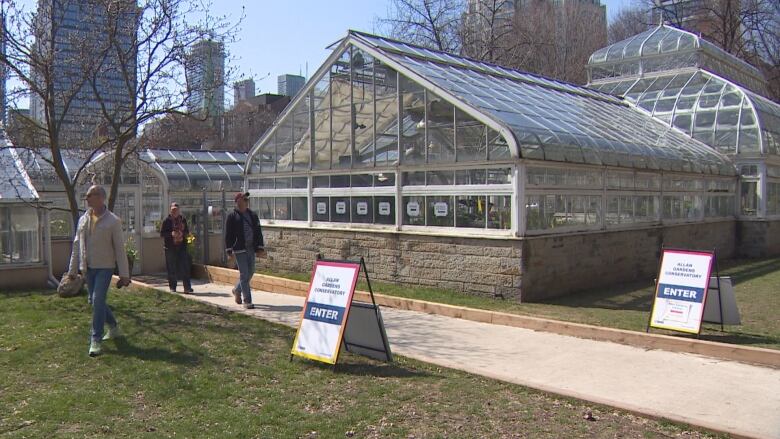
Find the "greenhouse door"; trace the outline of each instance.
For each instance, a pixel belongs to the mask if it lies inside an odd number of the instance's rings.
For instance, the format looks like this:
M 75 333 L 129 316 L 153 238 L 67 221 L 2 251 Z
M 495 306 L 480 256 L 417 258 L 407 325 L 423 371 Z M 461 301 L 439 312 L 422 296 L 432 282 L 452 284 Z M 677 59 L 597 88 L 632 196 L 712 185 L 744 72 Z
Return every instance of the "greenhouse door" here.
M 140 189 L 136 188 L 120 188 L 114 207 L 114 213 L 121 218 L 126 242 L 131 241 L 137 251 L 138 255 L 133 265 L 132 274 L 141 274 L 142 244 L 140 225 L 137 219 L 141 218 L 140 211 Z

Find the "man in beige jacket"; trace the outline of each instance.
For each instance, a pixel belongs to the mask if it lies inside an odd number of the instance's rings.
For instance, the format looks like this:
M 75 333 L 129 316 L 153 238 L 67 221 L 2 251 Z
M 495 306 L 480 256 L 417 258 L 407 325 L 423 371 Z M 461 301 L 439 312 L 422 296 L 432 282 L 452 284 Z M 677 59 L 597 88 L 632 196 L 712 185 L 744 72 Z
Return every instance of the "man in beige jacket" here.
M 104 187 L 95 185 L 89 188 L 86 195 L 88 208 L 79 220 L 73 244 L 68 273 L 74 279 L 79 270 L 85 275 L 89 294 L 89 300 L 93 308 L 91 339 L 89 354 L 92 357 L 99 355 L 102 351 L 101 341 L 118 337 L 119 333 L 116 320 L 106 302 L 107 294 L 115 267 L 117 267 L 120 279 L 117 286 L 122 287 L 130 284 L 129 266 L 124 246 L 124 240 L 120 218 L 107 209 L 105 204 L 106 194 Z M 103 333 L 105 322 L 110 326 L 104 338 Z

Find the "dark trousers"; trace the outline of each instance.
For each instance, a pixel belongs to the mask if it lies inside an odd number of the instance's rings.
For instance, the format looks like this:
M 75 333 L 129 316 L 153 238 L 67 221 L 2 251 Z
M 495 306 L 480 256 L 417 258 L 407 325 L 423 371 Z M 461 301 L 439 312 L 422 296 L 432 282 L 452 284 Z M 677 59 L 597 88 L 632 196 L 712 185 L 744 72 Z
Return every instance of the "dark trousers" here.
M 191 265 L 189 255 L 186 250 L 184 245 L 171 248 L 165 248 L 165 254 L 167 274 L 170 290 L 176 290 L 178 278 L 182 280 L 183 285 L 185 292 L 192 290 L 191 286 L 190 277 Z

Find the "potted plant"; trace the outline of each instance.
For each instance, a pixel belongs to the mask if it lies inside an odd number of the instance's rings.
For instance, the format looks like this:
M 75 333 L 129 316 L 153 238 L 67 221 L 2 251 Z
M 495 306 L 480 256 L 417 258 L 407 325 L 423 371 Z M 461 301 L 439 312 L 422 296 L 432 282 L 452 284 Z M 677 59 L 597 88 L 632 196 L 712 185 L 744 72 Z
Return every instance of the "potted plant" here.
M 132 275 L 134 264 L 138 256 L 138 252 L 135 246 L 134 238 L 131 235 L 127 240 L 125 244 L 125 249 L 128 261 L 129 271 Z

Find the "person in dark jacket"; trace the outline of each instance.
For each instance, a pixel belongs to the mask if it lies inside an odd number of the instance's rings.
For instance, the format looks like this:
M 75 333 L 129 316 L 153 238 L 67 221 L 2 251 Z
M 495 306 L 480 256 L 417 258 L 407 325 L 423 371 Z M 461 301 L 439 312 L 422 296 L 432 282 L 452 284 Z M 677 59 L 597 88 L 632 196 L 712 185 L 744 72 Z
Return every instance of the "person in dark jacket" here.
M 164 244 L 166 265 L 169 287 L 171 292 L 176 292 L 178 279 L 181 279 L 184 287 L 184 293 L 193 293 L 190 277 L 191 265 L 189 255 L 186 248 L 186 239 L 189 234 L 189 231 L 186 219 L 181 215 L 178 203 L 172 203 L 170 207 L 170 215 L 163 221 L 160 232 L 160 236 L 164 239 Z
M 232 290 L 236 304 L 243 304 L 245 309 L 254 309 L 249 283 L 255 271 L 255 258 L 264 255 L 264 241 L 258 216 L 248 208 L 249 200 L 249 192 L 244 193 L 238 193 L 233 197 L 237 208 L 227 216 L 225 227 L 225 244 L 228 257 L 235 257 L 240 274 L 240 280 Z

